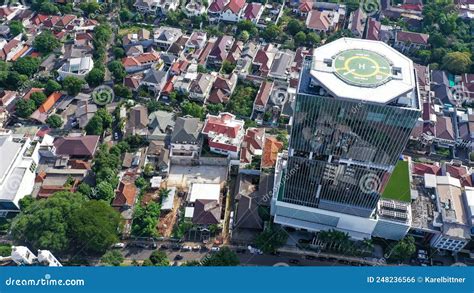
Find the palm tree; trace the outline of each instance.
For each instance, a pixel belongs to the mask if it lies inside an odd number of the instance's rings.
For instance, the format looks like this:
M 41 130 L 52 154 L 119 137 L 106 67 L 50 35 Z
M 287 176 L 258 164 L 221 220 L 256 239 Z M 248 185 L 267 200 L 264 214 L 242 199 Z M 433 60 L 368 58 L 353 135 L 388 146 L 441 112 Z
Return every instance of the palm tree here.
M 171 191 L 170 189 L 162 188 L 161 190 L 160 188 L 159 195 L 162 200 L 168 197 Z

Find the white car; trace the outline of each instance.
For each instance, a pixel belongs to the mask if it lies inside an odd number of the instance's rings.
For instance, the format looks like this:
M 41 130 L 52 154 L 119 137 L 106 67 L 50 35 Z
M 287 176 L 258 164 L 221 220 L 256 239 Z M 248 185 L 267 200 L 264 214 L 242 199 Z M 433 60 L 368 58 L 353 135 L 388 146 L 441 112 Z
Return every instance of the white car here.
M 125 248 L 126 244 L 124 243 L 116 243 L 112 245 L 112 248 Z
M 220 247 L 211 247 L 211 251 L 213 252 L 217 252 L 220 251 Z

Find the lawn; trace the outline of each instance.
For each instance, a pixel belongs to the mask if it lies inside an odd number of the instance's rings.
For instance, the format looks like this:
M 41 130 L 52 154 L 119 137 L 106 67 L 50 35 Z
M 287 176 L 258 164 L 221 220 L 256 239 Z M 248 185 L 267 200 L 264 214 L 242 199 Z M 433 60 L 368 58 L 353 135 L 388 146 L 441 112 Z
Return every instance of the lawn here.
M 398 161 L 385 189 L 382 195 L 382 198 L 387 199 L 397 200 L 401 201 L 410 202 L 411 198 L 410 193 L 410 186 L 408 165 L 408 161 Z

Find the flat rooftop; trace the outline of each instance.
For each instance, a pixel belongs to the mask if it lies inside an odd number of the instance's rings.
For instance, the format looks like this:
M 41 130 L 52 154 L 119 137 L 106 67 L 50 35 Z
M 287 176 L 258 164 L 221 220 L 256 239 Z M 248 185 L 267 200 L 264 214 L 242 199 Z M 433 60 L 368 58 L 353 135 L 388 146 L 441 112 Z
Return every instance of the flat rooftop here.
M 416 97 L 416 81 L 413 61 L 383 42 L 359 39 L 342 38 L 317 48 L 313 53 L 310 74 L 312 79 L 335 97 L 360 100 L 369 102 L 386 104 L 404 98 L 404 103 L 415 105 L 413 101 Z

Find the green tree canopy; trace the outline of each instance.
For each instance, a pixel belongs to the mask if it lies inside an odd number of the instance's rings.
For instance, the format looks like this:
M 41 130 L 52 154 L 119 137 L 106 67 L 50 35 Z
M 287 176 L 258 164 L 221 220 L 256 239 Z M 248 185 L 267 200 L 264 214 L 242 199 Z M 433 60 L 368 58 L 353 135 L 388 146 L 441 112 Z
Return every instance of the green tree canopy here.
M 12 20 L 9 25 L 11 35 L 14 36 L 20 35 L 19 34 L 24 32 L 24 27 L 22 22 L 17 20 Z
M 78 78 L 73 76 L 67 76 L 63 81 L 63 87 L 67 92 L 70 96 L 76 96 L 80 92 L 82 88 L 85 83 L 84 80 Z
M 460 74 L 468 72 L 472 64 L 471 56 L 469 53 L 465 52 L 450 52 L 452 53 L 447 53 L 443 59 L 443 61 L 442 68 L 445 69 L 454 74 Z
M 102 135 L 103 131 L 104 131 L 102 118 L 98 115 L 96 114 L 90 119 L 85 128 L 87 134 L 90 135 Z
M 16 115 L 23 118 L 27 118 L 36 110 L 36 106 L 34 101 L 30 99 L 29 100 L 21 99 L 16 103 Z
M 102 200 L 103 200 L 108 203 L 113 199 L 115 195 L 114 188 L 109 182 L 105 181 L 101 181 L 96 187 L 96 198 Z
M 416 247 L 414 238 L 411 236 L 407 236 L 392 247 L 390 253 L 390 259 L 399 260 L 403 261 L 406 260 L 410 259 L 416 251 Z
M 52 94 L 53 92 L 60 91 L 62 88 L 60 84 L 54 80 L 53 79 L 49 79 L 51 80 L 48 80 L 45 86 L 45 94 L 48 95 Z
M 124 260 L 124 256 L 117 250 L 109 250 L 102 256 L 101 261 L 104 264 L 111 266 L 120 266 L 120 265 Z
M 62 119 L 59 115 L 55 114 L 51 114 L 46 120 L 46 123 L 52 128 L 59 128 L 61 127 L 63 123 Z
M 121 84 L 116 84 L 113 89 L 116 96 L 125 99 L 132 99 L 132 91 L 127 87 Z
M 230 248 L 226 247 L 222 247 L 219 251 L 215 253 L 210 255 L 211 256 L 207 258 L 202 261 L 202 265 L 205 266 L 236 266 L 240 264 L 240 262 L 235 252 L 233 252 Z
M 51 31 L 47 30 L 45 30 L 34 39 L 33 43 L 33 47 L 40 52 L 46 54 L 51 52 L 56 49 L 60 47 L 60 41 L 53 35 Z
M 164 251 L 156 250 L 155 251 L 154 250 L 149 258 L 149 259 L 154 266 L 169 266 L 170 264 L 169 260 L 165 252 Z
M 108 68 L 116 81 L 120 81 L 126 76 L 126 72 L 122 62 L 118 61 L 119 60 L 114 60 L 108 64 Z
M 86 75 L 85 79 L 88 84 L 92 87 L 95 87 L 101 85 L 104 81 L 105 75 L 105 71 L 97 67 L 95 67 Z
M 133 217 L 132 234 L 138 236 L 150 237 L 157 236 L 157 229 L 158 219 L 160 215 L 161 210 L 161 206 L 154 202 L 150 202 L 147 206 L 143 207 L 138 204 L 135 208 Z
M 266 229 L 256 237 L 255 241 L 255 245 L 265 253 L 272 253 L 276 251 L 280 247 L 285 244 L 288 236 L 288 233 L 282 228 L 271 227 Z

